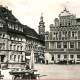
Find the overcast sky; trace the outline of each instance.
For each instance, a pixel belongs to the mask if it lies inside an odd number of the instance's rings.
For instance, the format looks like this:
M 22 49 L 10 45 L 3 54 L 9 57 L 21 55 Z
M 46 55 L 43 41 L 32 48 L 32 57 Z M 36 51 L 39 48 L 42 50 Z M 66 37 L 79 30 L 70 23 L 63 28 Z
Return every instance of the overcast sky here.
M 54 20 L 56 17 L 57 19 L 61 11 L 63 11 L 65 7 L 66 6 L 69 11 L 73 14 L 76 14 L 76 17 L 80 17 L 80 1 L 78 0 L 0 0 L 0 5 L 7 6 L 8 6 L 8 9 L 11 10 L 12 10 L 12 12 L 17 19 L 23 24 L 27 25 L 32 28 L 36 30 L 38 33 L 38 27 L 40 19 L 41 13 L 43 13 L 45 25 L 46 26 L 46 30 L 49 31 L 49 26 L 50 24 L 54 24 Z

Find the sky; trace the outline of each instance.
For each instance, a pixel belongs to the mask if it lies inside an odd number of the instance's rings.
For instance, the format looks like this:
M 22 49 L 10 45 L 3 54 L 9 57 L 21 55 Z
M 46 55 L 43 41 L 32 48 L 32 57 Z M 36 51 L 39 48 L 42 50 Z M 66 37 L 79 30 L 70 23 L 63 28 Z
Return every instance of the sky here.
M 44 20 L 45 24 L 45 27 L 46 31 L 49 31 L 49 28 L 50 24 L 54 24 L 54 20 L 56 17 L 57 19 L 61 11 L 63 11 L 66 5 L 67 10 L 69 10 L 72 14 L 76 14 L 77 19 L 79 16 L 80 18 L 80 1 L 78 0 L 0 0 L 0 5 L 3 5 L 5 7 L 7 6 L 9 10 L 12 10 L 12 13 L 22 24 L 27 25 L 32 28 L 35 29 L 36 32 L 38 32 L 38 27 L 40 19 L 41 13 L 43 13 Z

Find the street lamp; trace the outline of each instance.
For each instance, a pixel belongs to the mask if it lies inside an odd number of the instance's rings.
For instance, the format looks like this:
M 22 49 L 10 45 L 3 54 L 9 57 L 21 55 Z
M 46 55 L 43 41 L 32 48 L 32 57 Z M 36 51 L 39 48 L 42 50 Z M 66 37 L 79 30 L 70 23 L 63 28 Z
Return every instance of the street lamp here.
M 69 55 L 68 51 L 69 49 L 69 40 L 67 36 L 67 66 L 69 63 L 69 59 L 68 61 Z

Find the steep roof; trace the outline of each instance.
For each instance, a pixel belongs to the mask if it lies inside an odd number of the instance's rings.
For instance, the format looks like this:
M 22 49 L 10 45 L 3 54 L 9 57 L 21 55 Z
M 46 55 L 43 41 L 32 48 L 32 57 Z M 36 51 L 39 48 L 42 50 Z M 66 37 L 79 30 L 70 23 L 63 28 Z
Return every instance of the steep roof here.
M 15 30 L 14 30 L 7 28 L 8 32 L 8 33 L 12 33 L 16 34 L 25 35 L 29 37 L 36 38 L 34 39 L 42 40 L 42 39 L 37 33 L 34 29 L 31 28 L 26 25 L 21 24 L 18 20 L 12 13 L 13 12 L 7 9 L 9 8 L 5 7 L 4 7 L 0 5 L 0 14 L 1 20 L 2 18 L 5 22 L 9 22 L 19 24 L 23 27 L 23 32 L 22 32 Z M 7 26 L 6 25 L 6 27 L 7 27 Z
M 16 17 L 12 14 L 12 11 L 8 10 L 6 7 L 0 6 L 0 16 L 3 20 L 12 22 L 17 23 L 19 23 L 20 25 L 20 23 Z
M 25 25 L 24 30 L 24 32 L 27 36 L 39 39 L 39 36 L 35 30 Z

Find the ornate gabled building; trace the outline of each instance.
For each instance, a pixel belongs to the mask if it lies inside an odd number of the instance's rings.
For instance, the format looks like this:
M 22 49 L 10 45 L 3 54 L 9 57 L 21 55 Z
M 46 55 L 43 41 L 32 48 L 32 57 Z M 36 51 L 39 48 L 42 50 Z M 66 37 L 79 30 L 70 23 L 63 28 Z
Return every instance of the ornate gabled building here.
M 80 18 L 76 18 L 76 15 L 71 14 L 66 8 L 59 14 L 59 18 L 56 18 L 54 21 L 55 25 L 51 24 L 50 27 L 50 32 L 47 31 L 45 36 L 45 40 L 46 52 L 49 52 L 52 56 L 52 60 L 54 60 L 56 62 L 62 61 L 66 61 L 67 63 L 69 62 L 73 63 L 71 62 L 76 62 L 80 61 Z

